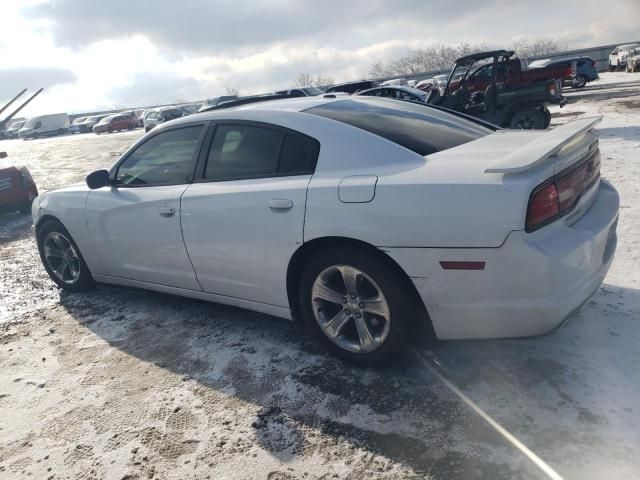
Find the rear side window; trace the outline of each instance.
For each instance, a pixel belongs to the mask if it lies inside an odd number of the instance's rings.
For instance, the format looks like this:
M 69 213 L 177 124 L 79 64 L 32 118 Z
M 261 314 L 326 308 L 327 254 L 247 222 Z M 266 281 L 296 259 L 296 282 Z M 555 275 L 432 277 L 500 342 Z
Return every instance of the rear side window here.
M 216 181 L 244 179 L 310 173 L 314 171 L 319 151 L 319 145 L 317 141 L 303 135 L 275 128 L 266 128 L 258 126 L 240 124 L 242 125 L 220 125 L 216 128 L 209 152 L 204 179 Z
M 423 156 L 458 146 L 490 134 L 492 130 L 471 120 L 428 106 L 394 100 L 386 100 L 373 97 L 362 97 L 362 99 L 338 101 L 310 108 L 306 112 L 335 120 L 361 129 L 389 140 Z

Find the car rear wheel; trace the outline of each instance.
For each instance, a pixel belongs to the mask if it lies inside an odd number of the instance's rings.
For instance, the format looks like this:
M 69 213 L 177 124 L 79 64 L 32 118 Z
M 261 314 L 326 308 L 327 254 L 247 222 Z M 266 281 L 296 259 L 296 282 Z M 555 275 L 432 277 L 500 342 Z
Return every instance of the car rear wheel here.
M 573 83 L 574 88 L 582 88 L 586 86 L 587 82 L 587 78 L 583 75 L 577 75 L 574 84 Z
M 339 247 L 314 255 L 308 263 L 302 275 L 299 288 L 299 304 L 303 319 L 311 334 L 330 351 L 348 361 L 365 365 L 386 362 L 398 355 L 406 347 L 408 329 L 411 316 L 416 313 L 416 305 L 408 291 L 402 288 L 405 284 L 384 261 L 367 251 L 355 248 Z
M 69 233 L 58 220 L 47 220 L 37 231 L 37 243 L 41 259 L 46 270 L 52 280 L 63 289 L 74 292 L 84 291 L 93 286 L 93 280 L 90 272 L 76 244 Z
M 532 108 L 525 108 L 514 113 L 510 121 L 510 128 L 515 129 L 545 129 L 545 118 L 543 113 L 536 109 Z

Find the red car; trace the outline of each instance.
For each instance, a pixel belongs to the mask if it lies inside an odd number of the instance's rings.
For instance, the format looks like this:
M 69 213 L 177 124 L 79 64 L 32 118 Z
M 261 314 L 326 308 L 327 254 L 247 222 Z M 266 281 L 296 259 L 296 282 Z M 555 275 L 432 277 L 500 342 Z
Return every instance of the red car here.
M 136 127 L 137 120 L 134 116 L 119 114 L 104 117 L 100 122 L 93 126 L 93 132 L 97 134 L 104 133 L 110 133 L 121 130 L 130 130 Z
M 38 191 L 29 171 L 26 167 L 20 167 L 10 166 L 8 167 L 0 166 L 0 211 L 7 212 L 18 210 L 23 213 L 29 213 L 31 209 L 31 204 L 34 198 L 38 196 Z M 7 153 L 0 151 L 0 159 L 5 158 Z

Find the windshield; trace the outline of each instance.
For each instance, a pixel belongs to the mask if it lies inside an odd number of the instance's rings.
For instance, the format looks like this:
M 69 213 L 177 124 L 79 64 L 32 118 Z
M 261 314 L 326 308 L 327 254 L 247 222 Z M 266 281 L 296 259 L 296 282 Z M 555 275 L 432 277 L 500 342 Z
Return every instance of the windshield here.
M 33 128 L 41 119 L 41 117 L 34 117 L 28 120 L 27 120 L 24 126 L 26 128 Z
M 376 97 L 362 97 L 357 101 L 352 99 L 325 104 L 306 110 L 306 112 L 342 122 L 380 136 L 411 150 L 420 155 L 427 155 L 451 148 L 477 139 L 492 133 L 490 129 L 456 115 L 424 105 L 414 103 L 383 99 Z
M 306 87 L 301 89 L 309 96 L 313 96 L 320 95 L 324 94 L 324 92 L 318 88 L 316 87 Z
M 177 109 L 171 109 L 169 110 L 164 110 L 161 112 L 165 120 L 170 120 L 178 118 L 184 116 L 185 112 Z
M 107 124 L 111 122 L 115 117 L 116 116 L 109 116 L 102 118 L 99 123 L 100 124 Z

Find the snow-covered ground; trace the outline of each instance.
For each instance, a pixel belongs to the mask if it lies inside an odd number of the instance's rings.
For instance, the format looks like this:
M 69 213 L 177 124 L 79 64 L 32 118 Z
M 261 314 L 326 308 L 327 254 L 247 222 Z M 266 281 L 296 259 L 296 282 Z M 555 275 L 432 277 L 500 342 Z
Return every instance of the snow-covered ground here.
M 581 91 L 565 91 L 571 102 L 563 109 L 554 109 L 553 126 L 582 116 L 603 115 L 601 131 L 602 172 L 621 193 L 617 257 L 601 289 L 562 330 L 545 337 L 517 340 L 420 343 L 404 362 L 381 371 L 352 368 L 325 354 L 296 325 L 251 312 L 164 295 L 105 286 L 85 295 L 67 295 L 55 289 L 42 270 L 30 232 L 30 218 L 13 214 L 0 219 L 0 478 L 163 479 L 209 478 L 268 479 L 472 478 L 507 479 L 517 478 L 618 479 L 640 478 L 640 265 L 640 183 L 640 74 L 608 73 Z M 45 140 L 0 142 L 0 149 L 28 166 L 42 190 L 81 180 L 86 172 L 109 164 L 142 133 L 138 131 L 106 136 L 78 135 Z

